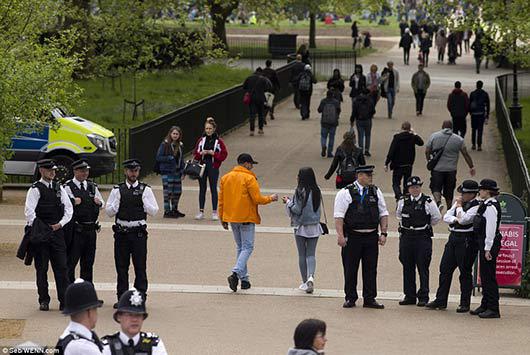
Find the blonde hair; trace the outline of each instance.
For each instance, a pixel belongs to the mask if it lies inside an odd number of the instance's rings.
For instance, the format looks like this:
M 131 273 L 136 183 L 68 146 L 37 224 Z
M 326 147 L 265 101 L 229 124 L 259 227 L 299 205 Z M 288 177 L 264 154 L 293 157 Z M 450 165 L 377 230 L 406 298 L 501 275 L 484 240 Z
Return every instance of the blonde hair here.
M 213 117 L 208 117 L 205 122 L 205 125 L 208 124 L 212 125 L 214 127 L 214 131 L 217 127 L 216 123 Z

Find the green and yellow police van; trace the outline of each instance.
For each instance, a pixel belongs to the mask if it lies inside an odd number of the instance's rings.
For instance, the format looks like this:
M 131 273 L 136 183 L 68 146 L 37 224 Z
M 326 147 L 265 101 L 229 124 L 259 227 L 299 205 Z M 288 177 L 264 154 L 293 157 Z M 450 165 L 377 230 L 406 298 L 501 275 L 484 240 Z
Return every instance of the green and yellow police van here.
M 43 131 L 17 134 L 12 139 L 11 149 L 13 153 L 10 159 L 4 162 L 4 173 L 8 175 L 16 175 L 37 176 L 36 162 L 41 159 L 48 158 L 54 159 L 57 164 L 57 179 L 63 181 L 73 176 L 70 167 L 71 163 L 79 159 L 86 159 L 91 168 L 90 174 L 92 178 L 104 175 L 111 172 L 115 169 L 115 165 L 117 146 L 116 140 L 113 132 L 99 125 L 81 117 L 68 115 L 62 110 L 57 108 L 51 111 L 52 119 L 57 122 L 56 127 L 45 126 Z

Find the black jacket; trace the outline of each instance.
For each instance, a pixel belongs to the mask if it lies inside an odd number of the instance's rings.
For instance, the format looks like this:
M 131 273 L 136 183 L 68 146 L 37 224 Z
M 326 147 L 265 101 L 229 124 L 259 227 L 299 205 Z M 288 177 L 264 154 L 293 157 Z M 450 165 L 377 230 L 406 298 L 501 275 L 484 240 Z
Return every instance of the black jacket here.
M 385 165 L 386 166 L 390 164 L 390 169 L 407 166 L 413 166 L 415 159 L 415 145 L 423 146 L 424 142 L 420 136 L 407 131 L 403 131 L 394 135 L 386 158 Z
M 410 49 L 411 45 L 412 45 L 413 39 L 411 35 L 407 33 L 405 33 L 401 38 L 400 42 L 399 43 L 399 47 L 407 49 Z
M 461 89 L 455 88 L 452 92 L 448 97 L 447 106 L 448 110 L 453 118 L 465 118 L 469 112 L 469 99 L 466 93 Z
M 372 119 L 375 114 L 375 109 L 373 101 L 368 95 L 360 95 L 353 100 L 352 107 L 352 113 L 350 119 L 351 124 L 353 124 L 355 120 L 363 120 Z
M 341 163 L 344 159 L 346 155 L 341 146 L 339 146 L 336 150 L 332 163 L 328 171 L 325 176 L 325 179 L 329 179 L 333 174 L 333 173 L 339 169 Z M 359 165 L 366 165 L 364 154 L 360 148 L 356 147 L 353 154 L 354 159 L 358 162 Z
M 252 103 L 260 104 L 259 103 L 263 104 L 266 100 L 264 92 L 270 92 L 272 89 L 272 83 L 265 77 L 256 73 L 254 73 L 246 79 L 243 85 L 243 89 L 251 94 Z
M 271 68 L 267 68 L 263 69 L 262 73 L 264 77 L 268 78 L 273 86 L 273 91 L 276 92 L 280 89 L 280 83 L 277 75 L 276 70 L 275 70 Z
M 489 116 L 490 110 L 490 101 L 488 93 L 482 89 L 477 89 L 471 93 L 469 98 L 470 102 L 470 114 Z
M 297 80 L 301 72 L 302 73 L 303 72 L 305 67 L 305 63 L 296 61 L 291 70 L 290 82 L 296 89 L 297 87 Z
M 333 90 L 334 94 L 334 98 L 342 102 L 343 100 L 342 94 L 345 88 L 344 84 L 344 80 L 341 78 L 333 78 L 333 77 L 328 80 L 327 85 L 327 89 L 329 90 Z
M 351 87 L 350 96 L 352 98 L 356 97 L 362 93 L 365 88 L 366 90 L 366 76 L 362 74 L 361 75 L 359 79 L 358 86 L 359 87 L 355 88 L 355 82 L 354 78 L 355 74 L 354 74 L 350 77 L 349 86 Z

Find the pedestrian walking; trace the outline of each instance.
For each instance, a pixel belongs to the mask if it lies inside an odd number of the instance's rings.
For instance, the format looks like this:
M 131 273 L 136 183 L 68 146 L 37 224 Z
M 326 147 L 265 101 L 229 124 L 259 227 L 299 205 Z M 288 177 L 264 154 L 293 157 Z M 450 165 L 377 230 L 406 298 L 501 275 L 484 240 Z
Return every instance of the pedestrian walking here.
M 367 87 L 370 92 L 370 97 L 372 100 L 374 107 L 375 108 L 380 97 L 380 91 L 381 75 L 377 72 L 378 68 L 377 65 L 373 64 L 370 67 L 370 72 L 366 76 L 366 83 Z
M 357 41 L 358 43 L 359 33 L 357 23 L 357 21 L 353 21 L 351 28 L 351 36 L 353 40 L 353 44 L 352 47 L 354 51 L 356 49 Z
M 483 88 L 483 82 L 479 80 L 476 83 L 476 89 L 470 95 L 470 109 L 472 132 L 472 150 L 478 149 L 478 151 L 482 151 L 483 133 L 484 125 L 488 122 L 490 110 L 490 101 L 488 93 Z
M 394 135 L 385 162 L 385 171 L 392 170 L 392 186 L 396 201 L 398 201 L 407 191 L 406 183 L 411 176 L 415 158 L 415 146 L 423 146 L 424 142 L 422 138 L 414 132 L 409 121 L 404 121 L 401 127 L 401 132 Z M 404 189 L 400 189 L 402 185 Z
M 203 175 L 199 179 L 199 212 L 195 217 L 196 221 L 204 219 L 204 211 L 206 198 L 207 182 L 209 184 L 212 202 L 212 220 L 219 220 L 217 209 L 218 205 L 218 199 L 217 184 L 219 177 L 219 170 L 222 163 L 228 156 L 228 152 L 225 143 L 216 132 L 217 126 L 216 122 L 212 117 L 208 117 L 205 122 L 203 135 L 197 141 L 194 151 L 194 159 L 200 163 L 205 165 L 205 169 Z
M 369 96 L 369 92 L 366 88 L 363 93 L 355 98 L 352 107 L 352 115 L 350 120 L 351 126 L 352 130 L 355 122 L 359 144 L 365 156 L 371 156 L 370 150 L 372 122 L 375 110 L 372 100 Z
M 412 176 L 405 182 L 409 193 L 399 200 L 396 211 L 396 216 L 400 223 L 399 230 L 400 235 L 399 246 L 399 259 L 403 267 L 403 288 L 405 297 L 398 303 L 401 305 L 416 305 L 423 308 L 429 301 L 429 269 L 432 256 L 432 244 L 433 230 L 432 226 L 436 225 L 441 219 L 441 214 L 436 204 L 430 197 L 422 193 L 422 187 L 423 183 L 420 178 L 416 176 Z M 420 285 L 419 289 L 416 289 L 416 268 L 418 271 Z
M 415 20 L 411 20 L 410 28 L 411 34 L 413 38 L 413 47 L 416 48 L 416 46 L 419 46 L 419 38 L 420 28 L 418 24 Z
M 182 140 L 183 136 L 181 128 L 177 126 L 172 126 L 169 130 L 166 136 L 160 145 L 156 155 L 156 159 L 158 166 L 158 170 L 162 177 L 164 205 L 164 218 L 176 218 L 185 217 L 185 214 L 179 211 L 178 207 L 182 192 L 182 181 L 184 177 L 183 172 L 185 166 Z
M 269 91 L 267 95 L 272 95 L 272 99 L 267 98 L 266 102 L 264 115 L 266 120 L 267 115 L 270 113 L 270 119 L 273 120 L 275 119 L 274 112 L 275 103 L 274 100 L 275 96 L 279 91 L 281 86 L 278 78 L 276 70 L 272 68 L 272 61 L 268 58 L 265 63 L 266 65 L 265 69 L 263 69 L 262 75 L 268 79 L 271 82 L 272 86 Z
M 443 207 L 441 200 L 442 196 L 445 198 L 446 206 L 451 206 L 453 201 L 454 191 L 456 184 L 456 178 L 459 154 L 461 153 L 470 169 L 469 172 L 471 176 L 475 176 L 475 170 L 472 159 L 467 150 L 462 137 L 453 133 L 452 122 L 447 120 L 442 123 L 442 130 L 436 132 L 431 135 L 427 143 L 425 152 L 427 160 L 431 159 L 431 153 L 436 152 L 441 152 L 438 160 L 431 170 L 430 188 L 437 204 L 441 211 Z
M 299 323 L 294 332 L 294 348 L 289 348 L 287 355 L 315 355 L 322 354 L 327 341 L 326 334 L 326 324 L 324 321 L 317 319 L 307 319 Z
M 431 82 L 429 74 L 425 72 L 423 64 L 419 64 L 417 72 L 413 74 L 411 81 L 411 85 L 415 96 L 416 102 L 416 116 L 422 115 L 424 105 L 424 101 L 426 94 Z
M 301 55 L 301 59 L 303 63 L 307 65 L 311 65 L 310 54 L 309 50 L 308 49 L 308 45 L 307 43 L 303 43 L 298 49 L 296 53 Z
M 394 63 L 388 60 L 386 70 L 382 76 L 382 81 L 384 89 L 386 95 L 388 112 L 388 118 L 391 119 L 392 117 L 393 108 L 395 104 L 396 98 L 397 93 L 399 93 L 400 84 L 399 77 L 399 73 L 394 67 Z
M 337 149 L 334 155 L 334 158 L 328 171 L 325 176 L 326 181 L 336 172 L 336 188 L 341 189 L 348 185 L 353 183 L 356 179 L 356 168 L 366 164 L 364 155 L 362 149 L 356 146 L 355 141 L 355 135 L 354 131 L 349 131 L 344 133 L 342 143 Z
M 71 220 L 73 213 L 73 208 L 66 191 L 58 182 L 54 181 L 57 167 L 55 161 L 50 159 L 42 159 L 37 162 L 37 167 L 42 179 L 32 184 L 26 196 L 24 213 L 29 230 L 30 240 L 29 251 L 33 255 L 36 274 L 36 282 L 38 294 L 39 310 L 48 312 L 50 300 L 48 289 L 48 269 L 50 262 L 54 275 L 60 311 L 64 309 L 64 295 L 69 282 L 68 278 L 67 257 L 64 231 L 63 227 Z
M 55 348 L 58 354 L 71 355 L 95 355 L 102 354 L 103 344 L 93 330 L 96 326 L 98 318 L 98 309 L 102 306 L 103 302 L 99 300 L 92 283 L 78 278 L 75 282 L 68 286 L 65 293 L 65 307 L 62 313 L 70 317 L 70 321 L 67 327 L 59 338 Z
M 298 81 L 298 91 L 300 95 L 300 114 L 302 117 L 302 121 L 309 119 L 311 103 L 311 96 L 313 93 L 313 84 L 316 84 L 317 80 L 311 71 L 311 65 L 306 64 L 303 72 L 299 74 Z
M 120 331 L 111 335 L 104 336 L 102 339 L 104 344 L 103 355 L 132 354 L 138 354 L 167 355 L 168 353 L 162 340 L 159 336 L 151 332 L 142 331 L 144 321 L 148 316 L 146 308 L 146 296 L 134 288 L 125 292 L 120 299 L 118 306 L 112 318 L 120 325 Z
M 400 36 L 403 37 L 404 34 L 409 27 L 409 26 L 405 18 L 403 17 L 402 17 L 399 23 L 400 32 Z
M 430 49 L 432 46 L 432 41 L 428 33 L 426 32 L 422 32 L 421 36 L 420 47 L 421 55 L 421 59 L 420 63 L 424 63 L 422 64 L 426 67 L 428 67 L 428 61 L 429 57 Z
M 461 88 L 461 81 L 456 81 L 454 85 L 454 89 L 448 97 L 447 104 L 447 108 L 452 118 L 453 128 L 453 132 L 460 135 L 464 139 L 467 129 L 466 118 L 469 112 L 469 99 L 467 94 Z
M 338 125 L 339 117 L 341 110 L 339 101 L 334 96 L 334 92 L 328 89 L 326 97 L 319 103 L 318 112 L 321 113 L 321 156 L 326 157 L 326 149 L 327 151 L 327 157 L 329 158 L 333 157 L 333 149 L 336 129 Z
M 472 30 L 469 29 L 465 29 L 463 35 L 464 47 L 466 55 L 467 54 L 470 52 L 470 39 L 473 33 Z
M 258 118 L 258 134 L 264 134 L 263 129 L 265 122 L 265 117 L 264 112 L 266 99 L 265 92 L 270 92 L 273 88 L 272 84 L 266 77 L 262 75 L 262 70 L 259 66 L 254 73 L 247 78 L 243 84 L 243 90 L 250 95 L 250 102 L 249 106 L 250 116 L 249 120 L 250 124 L 250 135 L 253 136 L 255 129 L 255 123 L 256 115 Z
M 478 244 L 473 232 L 473 220 L 479 207 L 479 202 L 476 198 L 479 190 L 479 186 L 477 182 L 473 180 L 464 180 L 457 190 L 461 195 L 443 217 L 444 222 L 448 224 L 450 233 L 440 262 L 440 267 L 439 284 L 434 301 L 428 303 L 426 307 L 430 309 L 446 309 L 453 275 L 454 271 L 458 268 L 460 273 L 459 280 L 461 293 L 459 307 L 458 305 L 456 313 L 467 313 L 470 309 L 470 304 L 473 287 L 473 278 L 472 273 L 474 264 L 477 256 Z M 462 218 L 465 213 L 466 219 Z
M 436 36 L 435 43 L 436 46 L 438 50 L 438 59 L 437 63 L 439 64 L 443 64 L 444 60 L 445 53 L 448 40 L 444 29 L 439 29 Z
M 294 229 L 295 240 L 298 252 L 299 267 L 302 280 L 299 289 L 308 293 L 313 293 L 314 288 L 316 264 L 316 248 L 318 240 L 323 231 L 320 222 L 321 215 L 322 197 L 320 189 L 317 184 L 315 175 L 313 169 L 309 167 L 299 169 L 297 187 L 292 197 L 285 196 L 281 199 L 286 205 L 287 213 L 291 220 L 291 225 Z
M 305 65 L 302 61 L 302 56 L 297 53 L 295 62 L 291 70 L 291 75 L 289 80 L 290 84 L 293 89 L 293 98 L 296 109 L 300 109 L 300 97 L 298 87 L 298 79 L 301 73 L 304 71 Z
M 352 106 L 355 98 L 361 94 L 366 88 L 366 78 L 363 74 L 363 70 L 362 65 L 356 63 L 354 72 L 350 78 L 349 83 L 349 87 L 351 88 L 350 95 L 349 95 L 352 101 Z
M 327 89 L 333 92 L 333 97 L 339 101 L 339 103 L 343 102 L 343 98 L 342 94 L 345 88 L 344 84 L 344 80 L 342 79 L 341 74 L 339 69 L 334 69 L 333 72 L 333 76 L 328 80 L 327 85 Z
M 480 72 L 480 68 L 482 60 L 484 53 L 482 41 L 482 36 L 480 36 L 478 32 L 477 34 L 474 41 L 471 46 L 471 48 L 474 52 L 474 58 L 476 66 L 476 73 L 479 74 Z
M 457 38 L 456 34 L 453 30 L 449 35 L 447 39 L 448 53 L 448 64 L 453 65 L 457 64 L 456 63 L 456 59 L 458 55 L 458 49 Z
M 413 40 L 412 36 L 410 34 L 410 29 L 406 28 L 400 39 L 399 46 L 401 48 L 403 48 L 403 53 L 404 65 L 409 65 L 410 51 Z
M 386 242 L 388 223 L 388 213 L 382 192 L 379 188 L 372 184 L 372 178 L 374 166 L 370 165 L 357 167 L 357 179 L 354 183 L 339 191 L 335 199 L 334 214 L 338 245 L 342 248 L 341 254 L 344 272 L 345 286 L 345 301 L 342 307 L 347 308 L 355 307 L 355 303 L 358 298 L 357 289 L 357 277 L 359 264 L 362 260 L 363 296 L 363 307 L 383 310 L 384 306 L 376 301 L 377 293 L 377 266 L 379 250 L 379 245 L 384 246 Z
M 70 199 L 73 206 L 73 216 L 69 224 L 70 227 L 71 237 L 67 252 L 68 279 L 71 284 L 75 279 L 75 268 L 80 261 L 80 276 L 84 281 L 93 282 L 93 267 L 95 259 L 97 235 L 100 229 L 98 220 L 100 209 L 104 207 L 104 201 L 96 183 L 88 179 L 89 175 L 90 167 L 86 161 L 81 159 L 74 162 L 71 166 L 74 175 L 73 179 L 67 181 L 64 187 Z
M 232 269 L 232 273 L 228 278 L 228 283 L 231 290 L 236 293 L 239 281 L 241 279 L 241 289 L 249 289 L 251 285 L 248 272 L 247 263 L 251 255 L 254 248 L 255 230 L 255 225 L 260 224 L 261 219 L 258 213 L 258 205 L 264 205 L 278 200 L 278 196 L 275 194 L 268 196 L 261 195 L 259 185 L 255 174 L 251 171 L 256 163 L 248 153 L 243 153 L 238 156 L 237 163 L 239 164 L 221 178 L 219 200 L 219 215 L 223 229 L 228 230 L 228 223 L 230 223 L 237 248 L 237 252 L 236 263 Z
M 134 287 L 145 294 L 148 288 L 147 269 L 147 215 L 155 216 L 159 209 L 156 199 L 150 186 L 138 180 L 142 162 L 133 158 L 123 162 L 125 181 L 115 186 L 110 193 L 106 207 L 107 217 L 115 217 L 115 223 L 112 228 L 114 233 L 114 257 L 117 274 L 117 301 L 129 288 L 129 269 L 131 257 L 135 273 Z M 118 301 L 113 307 L 118 308 Z

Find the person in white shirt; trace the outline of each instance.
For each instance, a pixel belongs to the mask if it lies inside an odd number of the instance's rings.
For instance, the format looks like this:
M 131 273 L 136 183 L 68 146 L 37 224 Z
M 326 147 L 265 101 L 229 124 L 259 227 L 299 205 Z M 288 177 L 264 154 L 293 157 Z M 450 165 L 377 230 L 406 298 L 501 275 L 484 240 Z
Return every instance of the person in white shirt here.
M 359 264 L 362 259 L 363 295 L 363 307 L 383 310 L 384 306 L 376 301 L 377 291 L 376 281 L 377 277 L 377 265 L 379 250 L 379 245 L 384 246 L 386 242 L 388 225 L 388 212 L 383 195 L 379 188 L 372 184 L 373 165 L 356 167 L 357 180 L 352 184 L 345 187 L 338 192 L 335 199 L 334 214 L 338 245 L 342 248 L 341 252 L 344 271 L 345 287 L 345 301 L 342 307 L 347 308 L 355 307 L 355 303 L 358 298 L 357 289 L 357 277 Z M 377 232 L 380 227 L 380 236 Z
M 152 190 L 148 185 L 138 181 L 141 165 L 138 159 L 130 159 L 123 162 L 126 181 L 114 187 L 110 194 L 106 207 L 106 212 L 109 217 L 115 217 L 114 234 L 115 263 L 117 272 L 117 299 L 119 300 L 122 294 L 129 289 L 128 271 L 131 257 L 134 266 L 135 276 L 134 287 L 143 293 L 147 292 L 148 283 L 146 269 L 147 247 L 147 215 L 154 216 L 158 212 L 159 208 Z M 116 301 L 114 309 L 119 305 Z
M 143 321 L 148 317 L 145 304 L 145 295 L 134 288 L 125 292 L 120 299 L 117 309 L 113 317 L 116 322 L 120 324 L 120 331 L 114 334 L 103 337 L 103 342 L 104 346 L 103 355 L 129 354 L 140 354 L 167 355 L 167 351 L 163 342 L 156 334 L 150 333 L 142 332 Z
M 80 277 L 86 281 L 93 282 L 93 268 L 96 252 L 96 244 L 97 232 L 101 229 L 98 220 L 100 210 L 104 205 L 104 201 L 98 188 L 97 184 L 88 179 L 90 167 L 85 160 L 76 160 L 71 166 L 73 171 L 74 177 L 65 183 L 64 188 L 71 200 L 73 206 L 74 213 L 71 221 L 68 225 L 67 232 L 69 236 L 67 244 L 67 256 L 68 274 L 70 282 L 73 282 L 75 278 L 75 268 L 80 261 Z
M 70 323 L 60 337 L 55 348 L 57 353 L 67 355 L 94 355 L 101 354 L 103 349 L 103 344 L 93 330 L 96 325 L 98 317 L 97 309 L 102 306 L 103 302 L 99 300 L 93 284 L 82 279 L 78 279 L 67 288 L 65 298 L 65 308 L 62 313 L 70 316 Z
M 34 258 L 36 273 L 36 280 L 39 298 L 39 309 L 44 312 L 49 310 L 50 297 L 48 291 L 48 265 L 51 263 L 55 278 L 60 311 L 64 308 L 64 293 L 69 283 L 67 273 L 66 248 L 63 228 L 71 219 L 73 210 L 70 200 L 64 188 L 54 181 L 57 167 L 54 161 L 50 159 L 44 159 L 37 162 L 41 179 L 33 184 L 27 193 L 24 212 L 27 224 L 31 229 L 30 248 Z
M 416 176 L 412 176 L 407 180 L 406 185 L 409 194 L 404 196 L 398 201 L 396 216 L 400 223 L 399 259 L 403 266 L 403 286 L 405 296 L 403 300 L 398 303 L 401 305 L 416 305 L 423 308 L 429 300 L 429 268 L 432 256 L 432 241 L 433 231 L 432 226 L 437 224 L 441 219 L 441 214 L 434 200 L 429 196 L 423 194 L 421 188 L 423 184 L 420 178 Z M 416 292 L 416 267 L 418 271 L 420 282 L 420 287 Z

